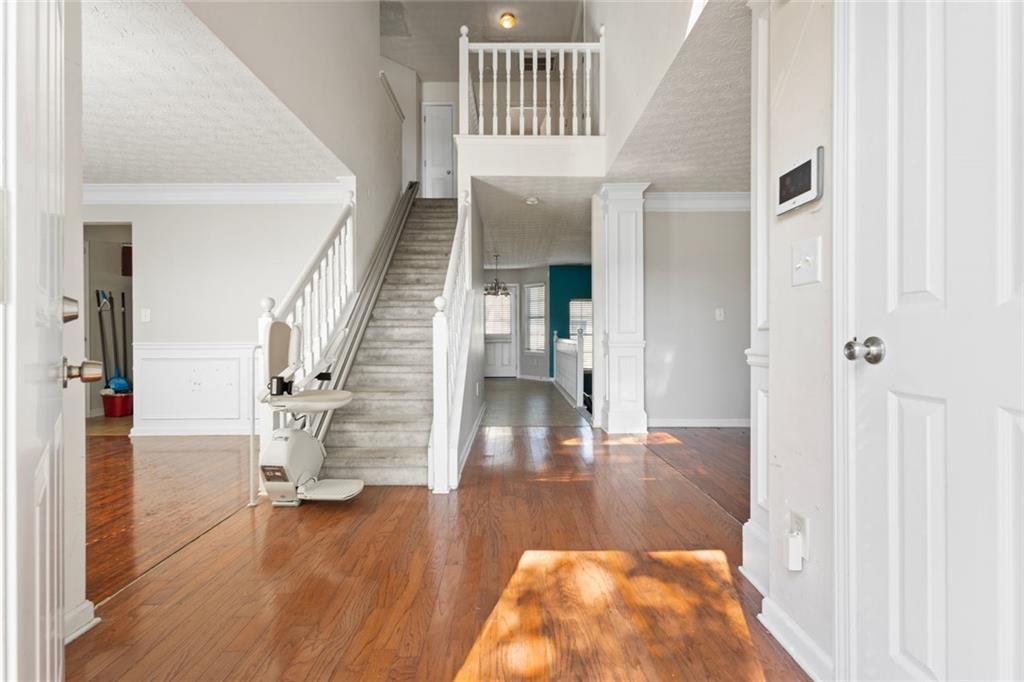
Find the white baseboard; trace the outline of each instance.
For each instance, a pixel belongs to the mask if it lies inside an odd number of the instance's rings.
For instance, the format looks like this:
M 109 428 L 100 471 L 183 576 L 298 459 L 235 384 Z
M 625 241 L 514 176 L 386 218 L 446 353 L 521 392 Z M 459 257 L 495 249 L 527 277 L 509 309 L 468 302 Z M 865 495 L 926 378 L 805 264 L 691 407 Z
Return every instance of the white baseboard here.
M 748 520 L 742 527 L 742 549 L 743 563 L 738 570 L 746 577 L 763 596 L 769 596 L 768 534 L 764 529 Z
M 94 605 L 90 600 L 85 600 L 73 608 L 66 611 L 64 620 L 65 644 L 69 643 L 83 634 L 100 622 L 99 618 L 95 616 Z
M 543 377 L 528 375 L 517 375 L 516 379 L 544 382 L 553 382 L 553 377 Z
M 486 403 L 482 403 L 479 411 L 472 428 L 466 441 L 462 446 L 459 453 L 458 464 L 458 477 L 460 483 L 462 472 L 483 419 L 487 407 Z
M 659 418 L 655 417 L 649 419 L 649 428 L 737 428 L 750 426 L 750 418 Z
M 131 436 L 226 435 L 245 435 L 249 433 L 253 405 L 252 372 L 253 344 L 237 343 L 170 343 L 136 342 L 134 346 L 134 416 Z
M 810 677 L 817 681 L 834 679 L 834 669 L 832 658 L 775 602 L 769 597 L 765 597 L 762 603 L 762 613 L 757 617 L 774 637 Z

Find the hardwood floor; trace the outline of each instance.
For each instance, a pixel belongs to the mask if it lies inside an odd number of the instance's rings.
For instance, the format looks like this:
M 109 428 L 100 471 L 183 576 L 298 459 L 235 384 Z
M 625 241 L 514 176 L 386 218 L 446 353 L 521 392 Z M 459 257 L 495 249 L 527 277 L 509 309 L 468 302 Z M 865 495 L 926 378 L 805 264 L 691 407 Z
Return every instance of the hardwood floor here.
M 503 676 L 530 680 L 562 675 L 593 679 L 657 679 L 673 667 L 679 679 L 807 679 L 756 619 L 761 597 L 735 569 L 740 559 L 741 524 L 637 437 L 611 437 L 586 427 L 483 427 L 474 444 L 459 491 L 437 496 L 422 488 L 370 487 L 350 503 L 308 503 L 298 508 L 245 508 L 172 556 L 98 609 L 103 622 L 67 647 L 67 673 L 71 680 L 368 679 L 438 680 Z M 517 633 L 543 632 L 543 640 L 515 639 Z M 543 570 L 544 561 L 556 561 L 562 570 Z
M 88 436 L 86 460 L 86 595 L 95 603 L 99 603 L 246 504 L 248 497 L 248 439 L 239 437 L 137 438 L 133 440 L 125 436 Z
M 508 378 L 487 378 L 484 385 L 485 399 L 487 408 L 482 424 L 486 426 L 589 426 L 587 420 L 562 396 L 551 382 Z
M 86 432 L 87 436 L 128 436 L 133 424 L 133 415 L 121 417 L 114 417 L 110 418 L 101 416 L 97 417 L 91 417 L 86 419 Z

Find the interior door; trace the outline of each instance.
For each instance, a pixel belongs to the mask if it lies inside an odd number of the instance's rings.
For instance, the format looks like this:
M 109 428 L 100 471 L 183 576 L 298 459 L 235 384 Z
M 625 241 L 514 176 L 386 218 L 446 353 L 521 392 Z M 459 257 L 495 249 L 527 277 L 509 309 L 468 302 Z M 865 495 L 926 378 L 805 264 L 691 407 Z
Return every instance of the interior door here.
M 423 147 L 424 153 L 423 194 L 425 198 L 455 198 L 453 104 L 424 104 L 423 109 Z
M 1024 469 L 1024 266 L 1021 93 L 1024 22 L 1021 3 L 935 2 L 852 2 L 849 11 L 849 226 L 853 239 L 852 326 L 859 339 L 845 351 L 852 357 L 851 464 L 852 679 L 1024 679 L 1024 549 Z M 874 342 L 862 346 L 870 335 L 884 342 L 885 356 Z
M 518 332 L 517 328 L 518 294 L 517 286 L 510 286 L 510 296 L 485 296 L 485 377 L 516 377 L 518 372 Z
M 62 412 L 63 146 L 63 3 L 39 2 L 4 3 L 0 8 L 0 88 L 4 105 L 0 112 L 0 210 L 2 235 L 3 282 L 0 286 L 0 341 L 3 465 L 3 575 L 2 675 L 5 679 L 54 680 L 63 676 L 62 531 Z

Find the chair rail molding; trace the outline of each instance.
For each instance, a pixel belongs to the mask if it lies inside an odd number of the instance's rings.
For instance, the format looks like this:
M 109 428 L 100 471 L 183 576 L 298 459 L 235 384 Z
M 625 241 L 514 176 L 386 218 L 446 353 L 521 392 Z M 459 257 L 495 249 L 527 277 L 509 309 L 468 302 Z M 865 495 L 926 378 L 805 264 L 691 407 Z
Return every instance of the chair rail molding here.
M 603 204 L 604 269 L 600 294 L 603 300 L 594 304 L 602 306 L 606 323 L 605 333 L 607 372 L 607 390 L 601 422 L 608 433 L 642 433 L 647 431 L 648 421 L 645 404 L 644 267 L 644 194 L 650 183 L 608 183 L 601 187 L 600 194 Z

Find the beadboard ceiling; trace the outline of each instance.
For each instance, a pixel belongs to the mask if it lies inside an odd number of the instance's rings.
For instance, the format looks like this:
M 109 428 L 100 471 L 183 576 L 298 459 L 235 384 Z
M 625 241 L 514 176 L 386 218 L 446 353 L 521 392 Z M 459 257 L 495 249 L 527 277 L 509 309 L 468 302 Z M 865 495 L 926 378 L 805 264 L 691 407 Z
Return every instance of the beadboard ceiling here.
M 381 51 L 384 56 L 417 71 L 423 81 L 438 81 L 449 82 L 458 80 L 458 41 L 460 28 L 463 24 L 470 28 L 470 41 L 556 42 L 572 40 L 582 11 L 582 0 L 514 0 L 510 2 L 473 1 L 385 0 L 381 3 Z M 517 26 L 508 31 L 497 25 L 498 17 L 507 10 L 517 17 Z
M 608 172 L 610 180 L 647 180 L 652 182 L 651 191 L 725 192 L 749 190 L 750 170 L 750 11 L 742 0 L 719 0 L 708 3 Z
M 591 262 L 590 211 L 591 196 L 599 189 L 603 179 L 591 178 L 488 177 L 473 179 L 473 198 L 483 225 L 483 247 L 486 267 L 494 267 L 492 258 L 495 253 L 501 255 L 501 268 L 524 268 L 555 264 L 582 264 Z M 535 206 L 528 206 L 524 200 L 530 196 L 536 196 L 540 202 Z
M 84 180 L 88 183 L 296 183 L 329 182 L 352 173 L 299 120 L 182 2 L 107 1 L 83 3 L 83 128 Z

